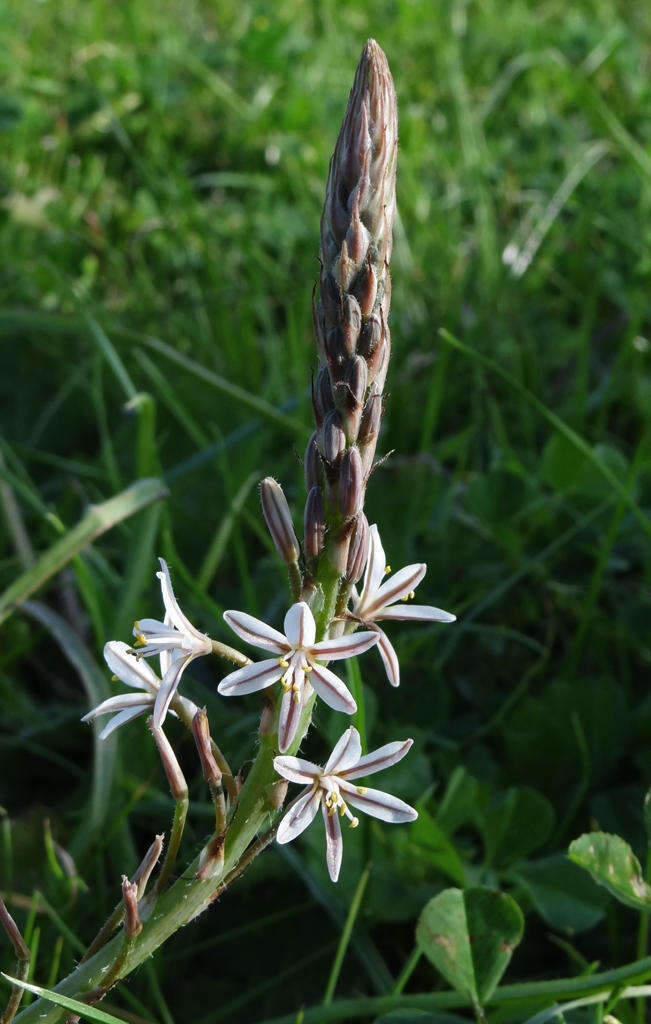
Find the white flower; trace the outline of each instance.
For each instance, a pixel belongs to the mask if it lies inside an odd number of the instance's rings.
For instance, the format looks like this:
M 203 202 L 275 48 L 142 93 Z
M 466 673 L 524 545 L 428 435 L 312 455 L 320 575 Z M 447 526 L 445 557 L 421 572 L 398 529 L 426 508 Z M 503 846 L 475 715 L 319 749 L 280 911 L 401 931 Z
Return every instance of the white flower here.
M 408 565 L 383 582 L 384 576 L 392 571 L 387 565 L 377 526 L 373 524 L 370 529 L 369 549 L 361 594 L 354 587 L 352 591 L 353 602 L 351 612 L 352 617 L 378 632 L 378 646 L 390 683 L 397 687 L 401 679 L 397 655 L 387 636 L 376 623 L 382 620 L 410 620 L 448 623 L 456 621 L 456 616 L 433 606 L 411 605 L 405 603 L 414 596 L 414 591 L 425 575 L 427 566 L 423 563 Z
M 184 615 L 174 595 L 167 563 L 160 557 L 161 571 L 156 574 L 160 582 L 165 611 L 164 622 L 147 618 L 135 621 L 133 633 L 137 640 L 132 650 L 138 659 L 160 655 L 162 679 L 155 703 L 153 714 L 155 727 L 160 728 L 179 684 L 183 672 L 190 662 L 196 658 L 212 652 L 212 643 L 209 637 L 196 629 Z
M 314 689 L 320 698 L 333 709 L 351 714 L 356 711 L 356 704 L 346 685 L 332 672 L 319 662 L 343 659 L 361 654 L 377 642 L 377 632 L 361 632 L 315 643 L 316 629 L 314 617 L 306 602 L 298 602 L 291 606 L 285 617 L 284 624 L 285 635 L 248 614 L 232 610 L 224 611 L 224 619 L 237 635 L 249 644 L 274 653 L 276 657 L 246 666 L 231 673 L 219 683 L 218 692 L 223 695 L 246 694 L 260 690 L 280 680 L 284 691 L 279 718 L 279 748 L 282 753 L 288 749 L 295 735 L 303 705 Z
M 127 644 L 115 640 L 106 644 L 103 652 L 106 663 L 117 678 L 125 684 L 138 692 L 121 694 L 107 699 L 83 717 L 81 721 L 90 721 L 101 715 L 112 713 L 113 715 L 98 737 L 104 739 L 121 726 L 141 715 L 152 713 L 160 689 L 161 681 L 148 664 L 135 658 Z M 197 710 L 192 703 L 181 697 L 190 715 Z
M 356 827 L 359 821 L 350 811 L 348 805 L 386 822 L 401 823 L 415 820 L 418 816 L 416 810 L 398 798 L 384 792 L 354 785 L 351 780 L 369 775 L 395 764 L 404 757 L 412 745 L 413 739 L 391 742 L 362 757 L 359 732 L 351 726 L 339 739 L 324 768 L 297 757 L 279 756 L 274 759 L 274 767 L 278 774 L 289 781 L 303 784 L 305 789 L 290 806 L 279 825 L 276 838 L 281 845 L 290 842 L 309 826 L 321 805 L 326 829 L 326 860 L 329 873 L 333 883 L 337 881 L 341 864 L 343 848 L 339 815 L 348 817 L 351 827 Z

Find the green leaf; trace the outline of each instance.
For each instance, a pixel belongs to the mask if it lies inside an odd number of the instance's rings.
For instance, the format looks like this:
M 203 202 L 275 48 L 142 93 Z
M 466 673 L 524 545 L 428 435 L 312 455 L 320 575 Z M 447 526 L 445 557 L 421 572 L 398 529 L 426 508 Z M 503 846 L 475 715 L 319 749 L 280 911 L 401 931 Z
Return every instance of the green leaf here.
M 480 825 L 485 845 L 486 862 L 491 865 L 506 866 L 522 860 L 545 842 L 551 832 L 555 818 L 553 807 L 548 799 L 531 787 L 512 787 L 498 797 L 487 810 Z
M 168 494 L 167 489 L 160 479 L 146 478 L 138 481 L 107 501 L 91 507 L 79 523 L 53 544 L 37 561 L 33 566 L 15 580 L 0 596 L 0 623 L 6 620 L 20 603 L 29 597 L 95 539 L 118 523 L 128 518 L 148 505 Z
M 608 897 L 587 874 L 564 855 L 554 855 L 521 865 L 510 873 L 508 877 L 523 887 L 530 898 L 536 911 L 551 928 L 568 933 L 578 933 L 594 927 L 604 916 Z
M 409 841 L 427 852 L 427 858 L 428 864 L 447 875 L 451 880 L 463 886 L 466 882 L 465 869 L 462 861 L 454 846 L 447 837 L 438 823 L 424 808 L 420 808 L 418 818 L 413 824 L 410 830 Z
M 40 987 L 41 986 L 21 981 L 4 973 L 1 975 L 9 982 L 38 996 L 46 999 L 68 1010 L 74 1011 L 84 1019 L 99 1024 L 124 1024 L 124 1021 L 96 1008 L 62 995 L 52 990 Z
M 464 890 L 454 889 L 445 890 L 429 902 L 421 913 L 416 930 L 417 944 L 440 972 L 457 991 L 477 1004 L 482 1004 L 492 995 L 523 933 L 524 919 L 519 907 L 510 896 L 482 887 Z
M 570 844 L 568 853 L 572 861 L 589 871 L 596 882 L 603 886 L 623 904 L 638 909 L 651 909 L 651 889 L 644 880 L 641 865 L 628 844 L 620 836 L 599 832 L 585 834 Z
M 373 1024 L 467 1024 L 467 1018 L 463 1018 L 456 1015 L 443 1012 L 432 1012 L 413 1009 L 415 1010 L 399 1010 L 390 1012 L 375 1020 Z

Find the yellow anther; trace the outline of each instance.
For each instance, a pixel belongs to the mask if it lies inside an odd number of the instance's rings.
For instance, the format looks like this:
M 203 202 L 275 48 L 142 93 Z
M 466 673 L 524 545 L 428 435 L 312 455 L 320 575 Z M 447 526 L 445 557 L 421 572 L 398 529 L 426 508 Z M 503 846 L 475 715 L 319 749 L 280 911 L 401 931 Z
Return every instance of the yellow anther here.
M 279 665 L 283 668 L 287 668 L 289 667 L 289 663 L 284 657 L 280 657 L 279 660 Z
M 409 595 L 405 595 L 401 598 L 402 602 L 404 602 L 408 601 L 409 597 Z
M 115 674 L 111 676 L 111 681 L 115 682 L 119 681 L 119 677 Z
M 300 687 L 298 683 L 297 682 L 293 682 L 292 686 L 292 690 L 296 693 L 300 692 Z
M 353 829 L 359 826 L 359 820 L 357 817 L 353 817 L 350 822 L 350 826 L 349 827 Z
M 310 663 L 305 663 L 303 666 L 303 671 L 308 674 L 312 671 L 313 667 Z
M 359 786 L 356 787 L 356 792 L 361 795 L 365 795 L 367 792 L 367 787 Z
M 282 676 L 280 681 L 282 687 L 285 692 L 289 690 L 290 688 L 290 684 L 286 677 L 287 676 Z
M 414 599 L 415 595 L 415 592 L 412 590 L 409 594 L 409 599 Z
M 343 817 L 346 813 L 347 808 L 345 803 L 342 801 L 339 808 L 341 818 L 342 817 Z
M 294 701 L 296 704 L 300 704 L 301 700 L 300 693 L 296 692 L 294 692 L 293 697 Z
M 390 565 L 387 565 L 384 572 L 385 572 L 385 575 L 391 573 L 392 570 Z
M 336 803 L 333 803 L 329 808 L 328 812 L 328 816 L 332 816 L 336 813 L 337 807 Z

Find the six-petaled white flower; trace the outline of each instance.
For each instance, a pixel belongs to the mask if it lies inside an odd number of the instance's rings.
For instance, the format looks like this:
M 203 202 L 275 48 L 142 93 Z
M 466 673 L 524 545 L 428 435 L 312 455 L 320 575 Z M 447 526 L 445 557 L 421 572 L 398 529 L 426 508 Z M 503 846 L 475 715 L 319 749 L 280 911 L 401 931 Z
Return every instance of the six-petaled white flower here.
M 359 732 L 352 726 L 340 737 L 325 766 L 321 767 L 298 757 L 279 756 L 274 759 L 274 768 L 278 774 L 289 781 L 303 784 L 305 789 L 290 806 L 279 825 L 276 838 L 281 845 L 292 841 L 309 826 L 321 805 L 326 831 L 326 859 L 328 871 L 333 882 L 337 881 L 342 860 L 343 846 L 340 823 L 340 816 L 349 818 L 351 828 L 359 824 L 348 805 L 386 822 L 401 823 L 412 821 L 418 817 L 416 810 L 398 798 L 386 793 L 354 784 L 352 780 L 367 776 L 395 764 L 405 756 L 413 743 L 411 739 L 389 743 L 362 757 Z
M 160 728 L 179 684 L 183 672 L 190 662 L 196 658 L 212 652 L 212 643 L 209 637 L 195 628 L 183 613 L 174 595 L 167 563 L 160 557 L 161 570 L 156 575 L 160 581 L 165 613 L 164 621 L 147 618 L 136 621 L 133 632 L 137 639 L 133 651 L 138 659 L 160 655 L 162 679 L 156 698 L 153 712 L 154 726 Z
M 111 718 L 98 737 L 104 739 L 121 726 L 141 715 L 152 713 L 160 689 L 161 681 L 148 664 L 135 658 L 127 644 L 115 640 L 106 644 L 103 652 L 106 663 L 117 678 L 125 684 L 138 692 L 120 694 L 107 699 L 83 717 L 81 721 L 90 721 L 103 714 L 112 714 Z M 193 703 L 181 697 L 189 715 L 193 715 L 197 710 Z
M 353 587 L 351 617 L 378 632 L 378 646 L 390 684 L 398 687 L 400 680 L 399 662 L 395 651 L 387 636 L 377 624 L 381 620 L 409 620 L 449 623 L 456 621 L 456 616 L 434 606 L 412 605 L 407 603 L 414 595 L 414 591 L 425 575 L 427 566 L 423 563 L 412 564 L 403 568 L 382 582 L 386 574 L 392 572 L 387 565 L 377 525 L 371 525 L 369 548 L 361 594 Z
M 333 709 L 351 714 L 356 711 L 356 702 L 343 681 L 320 662 L 343 659 L 361 654 L 377 642 L 378 632 L 360 632 L 350 635 L 315 642 L 316 631 L 315 620 L 307 604 L 299 602 L 291 606 L 284 619 L 284 634 L 246 613 L 232 610 L 224 612 L 224 619 L 237 635 L 251 645 L 275 653 L 275 657 L 252 664 L 230 673 L 219 683 L 218 692 L 223 695 L 247 694 L 264 688 L 280 680 L 284 691 L 279 718 L 279 749 L 282 753 L 288 749 L 295 735 L 303 705 L 314 689 L 320 698 Z

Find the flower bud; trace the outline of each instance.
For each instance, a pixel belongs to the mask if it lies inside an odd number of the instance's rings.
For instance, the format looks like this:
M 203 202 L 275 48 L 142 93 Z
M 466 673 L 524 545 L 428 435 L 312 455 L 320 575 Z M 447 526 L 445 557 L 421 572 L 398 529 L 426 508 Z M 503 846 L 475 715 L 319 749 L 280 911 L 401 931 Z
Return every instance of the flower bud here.
M 314 486 L 318 485 L 320 481 L 321 470 L 320 457 L 317 445 L 317 435 L 315 431 L 310 438 L 307 445 L 304 458 L 304 468 L 306 487 L 308 491 Z
M 132 938 L 138 935 L 142 929 L 142 923 L 139 916 L 138 907 L 138 885 L 134 882 L 130 882 L 126 875 L 122 875 L 122 892 L 124 907 L 124 932 L 127 937 Z
M 347 294 L 344 298 L 342 306 L 344 342 L 344 347 L 348 356 L 352 356 L 355 351 L 362 324 L 361 311 L 358 303 L 354 296 Z
M 327 413 L 334 408 L 334 402 L 330 374 L 326 366 L 322 366 L 318 371 L 315 382 L 313 383 L 312 394 L 313 404 L 317 426 L 320 427 Z
M 379 316 L 375 314 L 364 323 L 361 329 L 357 348 L 358 352 L 366 358 L 375 350 L 382 336 L 382 324 Z
M 340 414 L 333 410 L 325 417 L 322 428 L 321 446 L 323 455 L 327 462 L 334 463 L 338 460 L 345 448 L 346 443 L 346 439 Z
M 211 789 L 220 785 L 222 780 L 222 773 L 214 758 L 212 751 L 209 725 L 206 708 L 197 709 L 192 721 L 192 730 L 200 760 L 203 776 Z
M 352 447 L 345 452 L 341 462 L 339 492 L 339 511 L 346 517 L 355 516 L 363 504 L 364 480 L 361 456 L 357 447 Z
M 348 582 L 356 584 L 362 576 L 367 560 L 370 534 L 369 523 L 363 511 L 359 513 L 350 541 L 348 552 L 345 576 Z
M 323 501 L 320 486 L 313 486 L 309 492 L 306 502 L 304 517 L 304 540 L 305 554 L 308 559 L 317 559 L 323 551 L 325 530 L 325 518 Z
M 285 563 L 290 564 L 298 562 L 299 546 L 296 536 L 289 507 L 283 491 L 279 484 L 272 477 L 266 477 L 260 485 L 260 494 L 263 514 L 268 528 L 278 553 Z
M 363 404 L 368 374 L 366 361 L 360 356 L 354 356 L 348 363 L 343 381 L 337 388 L 338 403 L 341 409 L 343 425 L 348 439 L 352 442 L 356 439 L 363 408 Z
M 360 309 L 363 317 L 368 317 L 371 313 L 375 304 L 378 286 L 378 280 L 376 272 L 369 258 L 357 277 L 353 286 L 352 291 L 359 303 Z
M 378 436 L 382 414 L 382 396 L 376 385 L 372 385 L 367 399 L 362 412 L 358 434 L 358 440 L 361 444 L 365 444 Z

